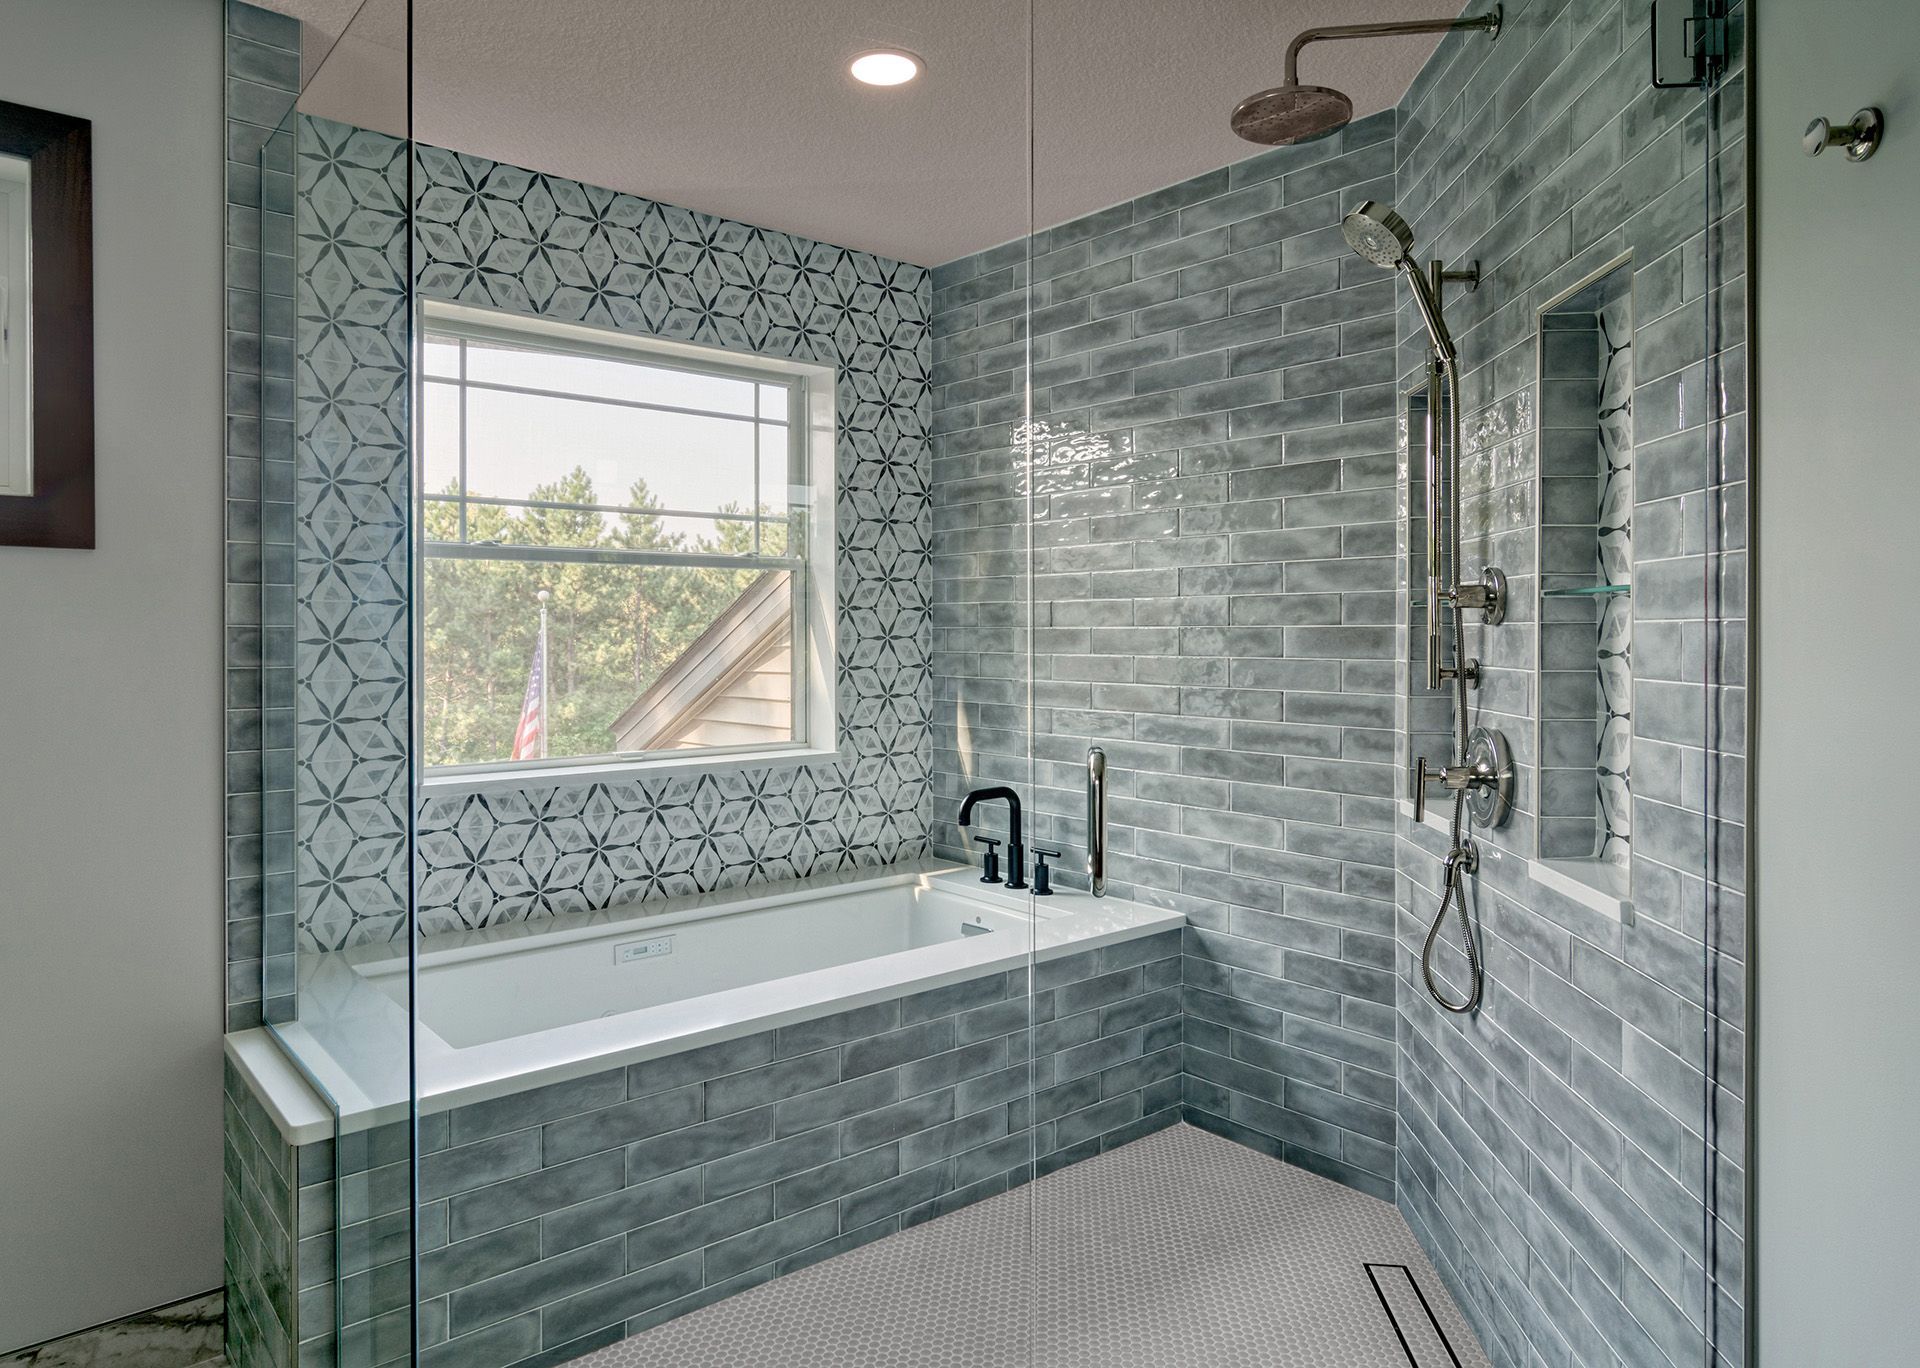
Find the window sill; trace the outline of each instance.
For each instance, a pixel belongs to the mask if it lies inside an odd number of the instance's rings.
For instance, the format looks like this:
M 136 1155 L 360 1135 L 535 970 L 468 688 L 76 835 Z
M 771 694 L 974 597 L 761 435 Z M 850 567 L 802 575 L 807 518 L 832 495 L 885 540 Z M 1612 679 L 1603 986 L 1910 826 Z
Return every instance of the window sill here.
M 697 774 L 756 768 L 783 768 L 838 760 L 838 750 L 799 746 L 687 754 L 668 754 L 657 757 L 445 772 L 428 771 L 421 779 L 420 790 L 422 798 L 608 783 L 639 782 Z

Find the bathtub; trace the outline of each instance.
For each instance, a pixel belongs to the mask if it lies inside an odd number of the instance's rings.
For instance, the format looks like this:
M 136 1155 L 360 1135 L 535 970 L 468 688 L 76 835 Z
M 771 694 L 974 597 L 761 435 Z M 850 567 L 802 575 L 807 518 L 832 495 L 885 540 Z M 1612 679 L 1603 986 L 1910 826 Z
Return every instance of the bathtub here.
M 414 1091 L 421 1112 L 443 1111 L 700 1048 L 1166 932 L 1185 924 L 1181 914 L 1063 888 L 1045 900 L 979 883 L 977 870 L 947 865 L 910 865 L 813 878 L 422 939 L 415 969 Z M 381 946 L 301 957 L 302 1020 L 277 1030 L 338 1111 L 342 1130 L 358 1129 L 406 1115 L 409 967 L 403 950 Z
M 281 1166 L 301 1177 L 287 1249 L 364 1251 L 419 1240 L 422 1301 L 417 1323 L 435 1357 L 452 1362 L 500 1325 L 536 1326 L 542 1339 L 577 1346 L 642 1318 L 650 1325 L 983 1199 L 1180 1121 L 1185 1097 L 1181 914 L 1067 890 L 1041 900 L 980 884 L 974 869 L 893 867 L 426 939 L 413 963 L 389 946 L 301 956 L 302 1020 L 262 1030 L 227 1037 L 236 1094 L 250 1090 L 297 1152 Z M 403 1306 L 410 1280 L 376 1273 L 373 1285 Z M 253 1136 L 250 1106 L 235 1105 L 236 1135 Z

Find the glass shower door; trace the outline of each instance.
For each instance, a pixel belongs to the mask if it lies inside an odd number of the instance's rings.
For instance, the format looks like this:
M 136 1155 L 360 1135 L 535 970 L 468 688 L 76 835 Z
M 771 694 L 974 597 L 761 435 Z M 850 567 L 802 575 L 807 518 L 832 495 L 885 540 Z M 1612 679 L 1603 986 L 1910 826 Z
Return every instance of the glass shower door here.
M 1003 786 L 1029 797 L 1021 439 L 1026 363 L 1019 318 L 1001 307 L 1019 253 L 969 275 L 950 263 L 1025 235 L 1024 116 L 1025 6 L 776 14 L 759 5 L 614 7 L 595 21 L 511 3 L 415 0 L 410 63 L 419 97 L 412 195 L 421 431 L 415 471 L 421 571 L 412 588 L 421 718 L 416 846 L 419 1357 L 457 1364 L 556 1362 L 641 1337 L 618 1353 L 660 1363 L 916 1362 L 937 1337 L 1024 1349 L 1024 1209 L 985 1205 L 1030 1172 L 1027 961 L 1033 930 L 1020 889 L 979 884 L 980 835 L 1011 855 L 1011 803 L 983 797 L 967 834 L 956 823 L 967 793 Z M 950 1211 L 974 1220 L 973 1263 L 1009 1272 L 955 1327 L 952 1301 L 908 1251 Z M 878 48 L 907 50 L 925 65 L 904 89 L 862 85 L 852 61 Z M 979 594 L 950 594 L 963 565 L 987 577 Z
M 1086 1046 L 1052 1081 L 1093 1076 L 1077 1107 L 1043 1122 L 1034 1202 L 1036 1363 L 1312 1361 L 1367 1344 L 1383 1363 L 1741 1362 L 1744 1032 L 1744 12 L 1685 14 L 1705 84 L 1653 87 L 1647 14 L 1507 4 L 1498 32 L 1327 44 L 1300 58 L 1301 80 L 1352 94 L 1356 115 L 1327 137 L 1267 149 L 1236 141 L 1227 126 L 1235 101 L 1280 82 L 1291 29 L 1188 10 L 1090 48 L 1076 5 L 1037 0 L 1034 51 L 1033 418 L 1059 456 L 1034 455 L 1034 807 L 1070 869 L 1087 844 L 1079 766 L 1089 745 L 1107 753 L 1110 897 L 1181 914 L 1171 1082 L 1156 1075 L 1154 1024 L 1101 1004 L 1140 1044 Z M 1505 621 L 1470 610 L 1449 668 L 1477 664 L 1465 725 L 1500 734 L 1514 785 L 1505 823 L 1474 822 L 1443 922 L 1452 793 L 1433 784 L 1416 819 L 1408 771 L 1452 765 L 1453 691 L 1425 688 L 1426 464 L 1434 442 L 1444 539 L 1456 491 L 1460 553 L 1445 588 L 1506 571 Z M 1460 356 L 1457 396 L 1430 371 L 1429 335 L 1406 281 L 1350 248 L 1342 219 L 1400 217 Z
M 309 27 L 299 94 L 260 154 L 260 599 L 263 835 L 263 1020 L 328 1116 L 303 1123 L 287 1155 L 283 1267 L 260 1291 L 271 1317 L 247 1305 L 233 1323 L 280 1329 L 229 1349 L 234 1363 L 334 1363 L 361 1368 L 412 1361 L 415 1145 L 412 1028 L 412 675 L 409 613 L 412 305 L 408 197 L 411 145 L 404 0 L 367 0 L 324 51 Z

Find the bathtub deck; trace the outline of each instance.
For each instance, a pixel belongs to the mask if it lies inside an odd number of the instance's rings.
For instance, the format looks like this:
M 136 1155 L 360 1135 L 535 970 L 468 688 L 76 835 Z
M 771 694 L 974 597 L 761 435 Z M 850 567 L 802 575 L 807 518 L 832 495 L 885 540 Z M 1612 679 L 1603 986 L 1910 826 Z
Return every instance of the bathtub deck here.
M 1270 1364 L 1324 1368 L 1486 1368 L 1487 1359 L 1394 1207 L 1207 1133 L 1181 1124 L 1057 1172 L 1032 1184 L 731 1297 L 578 1359 L 583 1368 L 907 1368 L 1265 1368 Z

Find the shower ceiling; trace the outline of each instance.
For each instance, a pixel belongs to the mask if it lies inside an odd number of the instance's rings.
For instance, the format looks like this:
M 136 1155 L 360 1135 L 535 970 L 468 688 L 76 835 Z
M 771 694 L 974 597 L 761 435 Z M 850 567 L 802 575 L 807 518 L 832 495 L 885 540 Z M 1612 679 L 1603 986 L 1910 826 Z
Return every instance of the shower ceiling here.
M 756 0 L 577 0 L 560 7 L 515 0 L 415 0 L 415 134 L 427 142 L 926 265 L 948 261 L 1026 233 L 1026 0 L 823 0 L 783 7 Z M 1036 0 L 1036 222 L 1055 224 L 1258 153 L 1229 130 L 1226 116 L 1247 91 L 1277 84 L 1287 43 L 1304 26 L 1430 16 L 1429 0 Z M 403 88 L 403 4 L 385 0 L 264 0 L 270 7 L 309 21 L 307 110 L 353 122 L 392 124 L 393 93 Z M 1317 47 L 1302 58 L 1303 79 L 1350 93 L 1357 118 L 1394 105 L 1435 44 L 1432 35 Z M 926 58 L 926 75 L 895 91 L 858 87 L 845 70 L 854 53 L 880 46 L 900 46 Z M 363 11 L 335 52 L 319 61 L 358 10 Z

